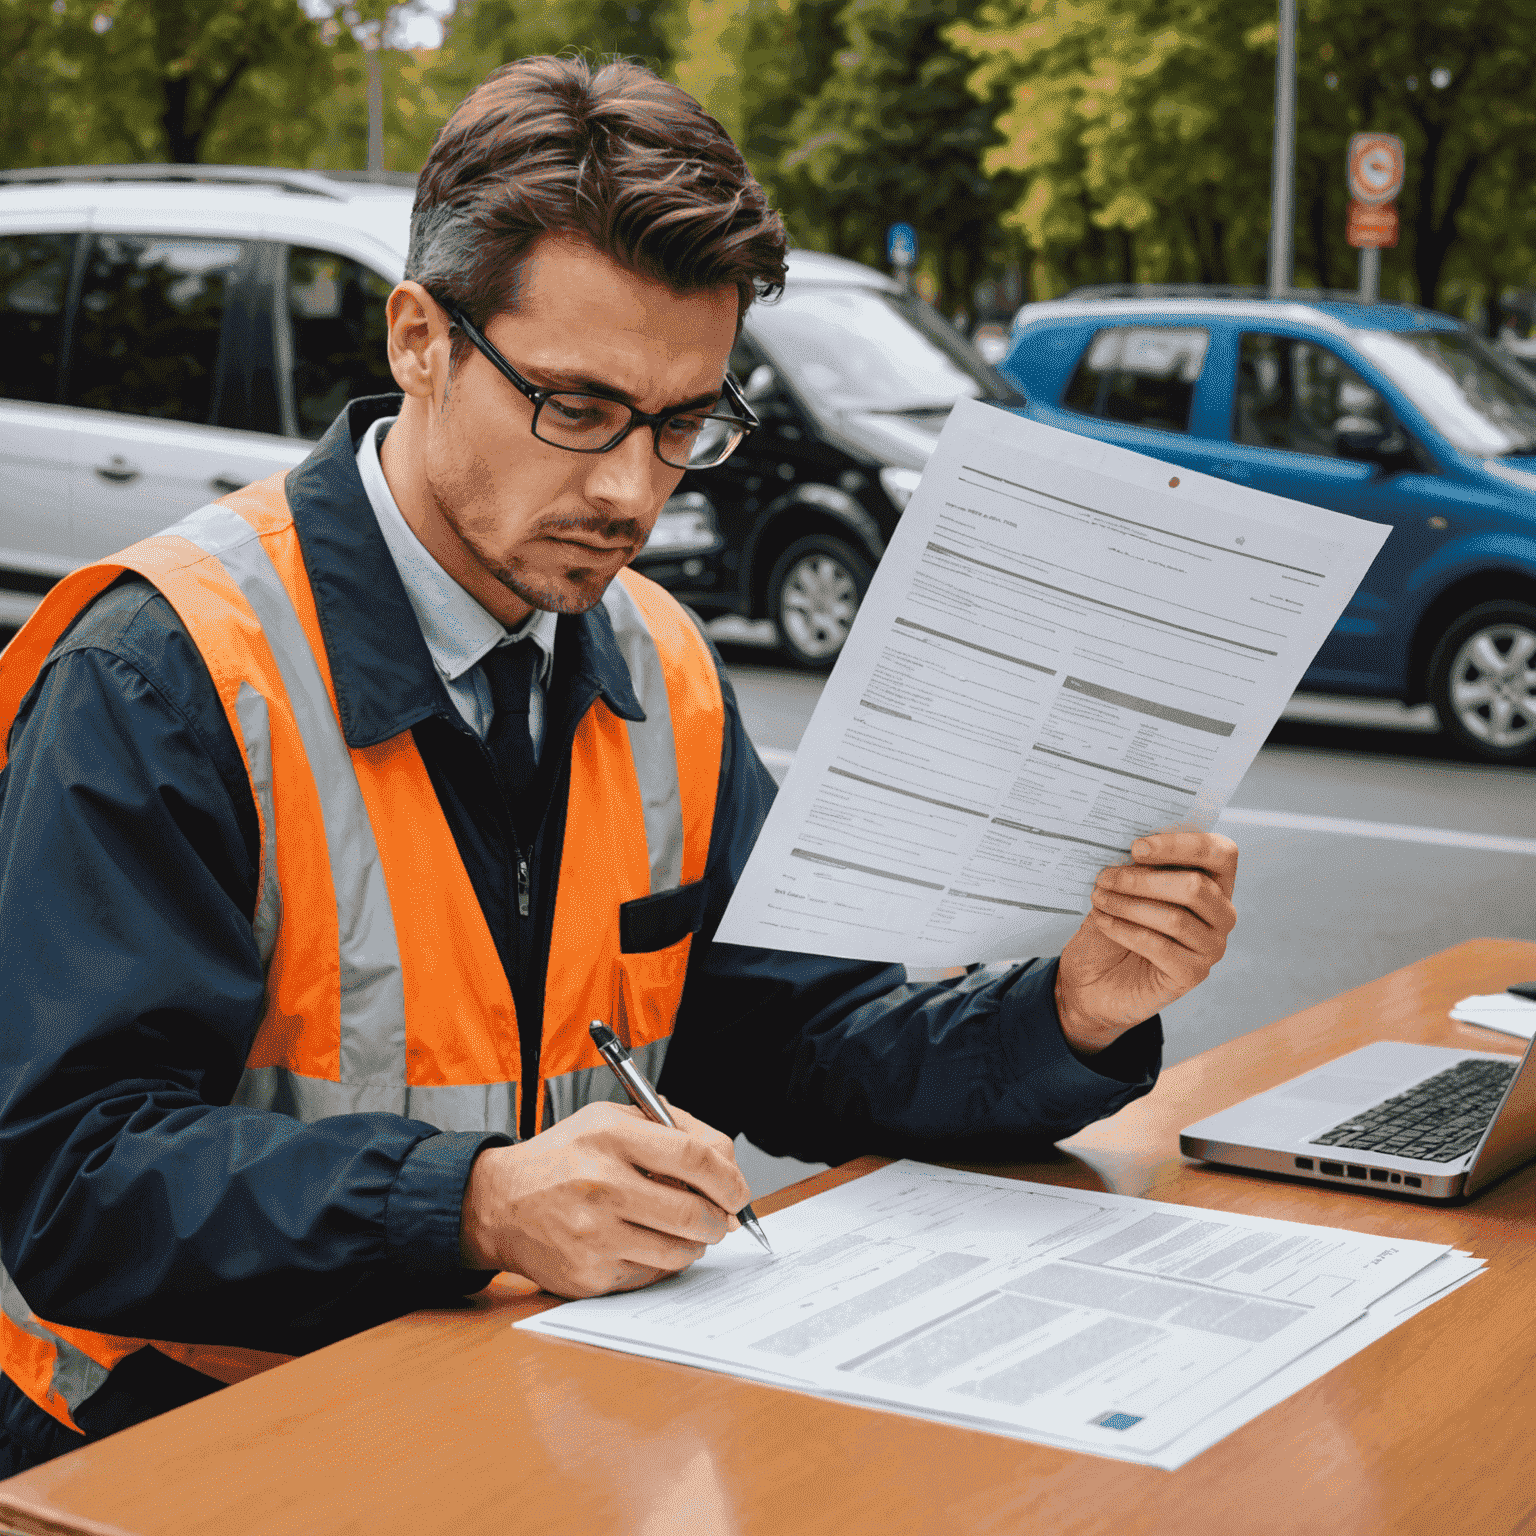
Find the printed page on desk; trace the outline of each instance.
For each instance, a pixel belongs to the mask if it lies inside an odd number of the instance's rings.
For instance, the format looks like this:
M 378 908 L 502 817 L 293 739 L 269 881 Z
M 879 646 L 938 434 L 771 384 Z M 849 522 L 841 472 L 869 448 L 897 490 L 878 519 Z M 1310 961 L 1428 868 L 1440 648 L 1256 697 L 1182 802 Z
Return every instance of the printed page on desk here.
M 1072 934 L 1099 869 L 1124 860 L 1136 835 L 1177 825 L 1210 829 L 1385 539 L 1387 528 L 1221 481 L 967 401 L 956 407 L 878 570 L 717 934 L 722 941 L 930 968 L 1039 954 Z
M 769 1258 L 735 1233 L 685 1273 L 641 1291 L 569 1304 L 517 1326 L 919 1416 L 1159 1465 L 1182 1437 L 1193 1455 L 1204 1446 L 1197 1428 L 1363 1318 L 1373 1306 L 1451 1251 L 1437 1245 L 1035 1184 L 902 1162 L 764 1218 L 777 1256 Z M 1246 1419 L 1271 1404 L 1259 1395 Z

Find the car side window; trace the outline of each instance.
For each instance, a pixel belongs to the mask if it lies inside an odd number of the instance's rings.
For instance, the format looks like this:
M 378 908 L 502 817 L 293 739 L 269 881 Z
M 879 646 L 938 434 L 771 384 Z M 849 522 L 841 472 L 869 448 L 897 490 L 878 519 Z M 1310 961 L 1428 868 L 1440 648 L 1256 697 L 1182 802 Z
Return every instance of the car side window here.
M 57 398 L 59 355 L 75 237 L 67 232 L 0 236 L 0 399 L 49 403 Z
M 1329 457 L 1340 456 L 1339 434 L 1375 429 L 1390 433 L 1396 425 L 1388 402 L 1332 350 L 1310 341 L 1263 333 L 1244 333 L 1240 339 L 1232 434 L 1234 442 Z
M 87 259 L 70 350 L 65 402 L 88 408 L 196 423 L 212 422 L 216 413 L 221 341 L 228 299 L 243 249 L 241 242 L 173 236 L 103 234 L 95 237 Z
M 1122 326 L 1099 329 L 1089 344 L 1068 385 L 1062 403 L 1069 409 L 1095 417 L 1173 432 L 1188 432 L 1194 396 L 1209 347 L 1209 331 L 1200 327 Z
M 315 249 L 294 247 L 289 250 L 287 321 L 290 328 L 292 394 L 296 435 L 312 440 L 320 438 L 350 399 L 399 390 L 388 366 L 386 301 L 394 285 L 352 258 Z

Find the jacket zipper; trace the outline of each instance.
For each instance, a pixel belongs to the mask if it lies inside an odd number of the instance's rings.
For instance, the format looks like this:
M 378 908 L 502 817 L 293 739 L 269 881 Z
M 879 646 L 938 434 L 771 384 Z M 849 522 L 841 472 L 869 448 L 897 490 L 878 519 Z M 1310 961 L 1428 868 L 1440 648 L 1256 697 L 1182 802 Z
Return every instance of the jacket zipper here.
M 459 727 L 475 740 L 484 761 L 490 771 L 491 779 L 497 790 L 497 797 L 504 830 L 508 834 L 516 864 L 517 907 L 519 918 L 529 918 L 531 909 L 531 879 L 528 861 L 521 845 L 511 808 L 501 787 L 501 781 L 492 756 L 483 738 L 479 737 L 466 726 Z

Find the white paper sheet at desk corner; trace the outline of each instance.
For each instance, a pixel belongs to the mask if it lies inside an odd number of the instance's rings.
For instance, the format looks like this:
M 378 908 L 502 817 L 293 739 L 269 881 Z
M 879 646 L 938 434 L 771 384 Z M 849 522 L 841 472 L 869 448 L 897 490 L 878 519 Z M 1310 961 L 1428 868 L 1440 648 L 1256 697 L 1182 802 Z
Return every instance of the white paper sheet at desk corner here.
M 1528 1041 L 1536 1035 L 1536 1002 L 1510 993 L 1476 995 L 1461 999 L 1451 1008 L 1450 1017 L 1455 1020 L 1502 1032 Z
M 852 1403 L 1172 1470 L 1481 1272 L 1481 1261 L 1445 1246 L 1017 1181 L 902 1162 L 764 1218 L 778 1256 L 767 1260 L 743 1234 L 734 1234 L 690 1270 L 648 1290 L 569 1304 L 515 1326 Z
M 1211 827 L 1389 533 L 1386 527 L 1214 478 L 970 401 L 957 404 L 882 559 L 717 933 L 726 942 L 936 968 L 1047 952 L 1077 928 L 1099 869 L 1124 860 L 1135 836 L 1171 826 Z

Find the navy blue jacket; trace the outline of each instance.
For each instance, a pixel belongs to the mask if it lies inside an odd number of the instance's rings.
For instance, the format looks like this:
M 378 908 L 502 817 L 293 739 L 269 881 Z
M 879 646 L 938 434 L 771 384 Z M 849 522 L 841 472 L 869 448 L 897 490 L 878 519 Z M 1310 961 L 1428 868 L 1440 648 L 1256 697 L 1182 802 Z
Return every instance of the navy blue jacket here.
M 245 768 L 206 668 L 169 604 L 144 580 L 125 576 L 93 603 L 56 647 L 16 720 L 0 791 L 0 1243 L 6 1267 L 39 1317 L 108 1333 L 300 1353 L 423 1305 L 442 1305 L 487 1283 L 459 1263 L 459 1210 L 471 1161 L 500 1134 L 451 1133 L 389 1114 L 354 1114 L 308 1123 L 230 1103 L 263 1010 L 263 977 L 251 931 L 259 833 Z M 1148 1092 L 1160 1062 L 1161 1026 L 1151 1019 L 1085 1065 L 1066 1045 L 1053 1007 L 1054 961 L 927 986 L 907 985 L 902 969 L 710 943 L 775 792 L 721 673 L 728 718 L 706 878 L 709 895 L 660 1088 L 678 1105 L 772 1152 L 834 1162 L 862 1153 L 1015 1160 Z M 394 397 L 353 403 L 286 485 L 318 608 L 347 742 L 357 748 L 412 730 L 505 965 L 529 1047 L 537 1041 L 575 725 L 597 697 L 630 718 L 640 712 L 603 608 L 560 619 L 544 740 L 547 807 L 533 846 L 532 916 L 521 921 L 509 896 L 509 859 L 487 759 L 442 687 L 356 471 L 355 444 L 370 421 L 399 407 Z M 93 1438 L 214 1389 L 210 1380 L 149 1348 L 123 1362 L 77 1417 Z M 81 1443 L 6 1381 L 0 1384 L 0 1422 L 23 1466 Z

